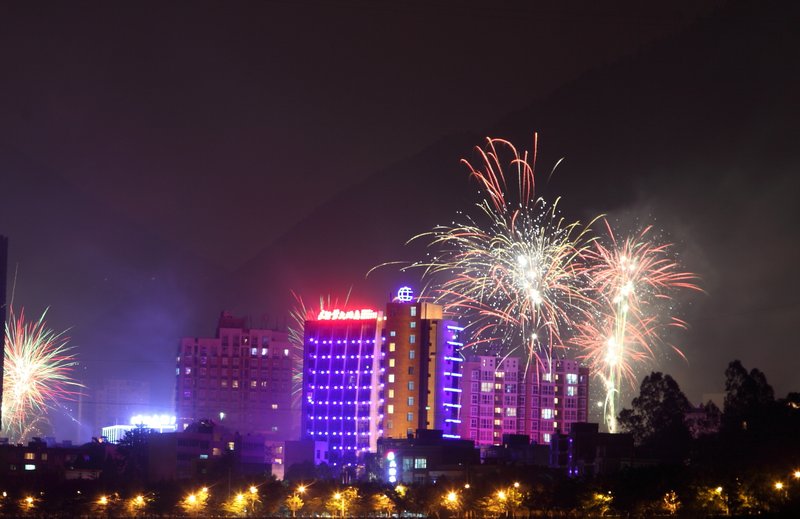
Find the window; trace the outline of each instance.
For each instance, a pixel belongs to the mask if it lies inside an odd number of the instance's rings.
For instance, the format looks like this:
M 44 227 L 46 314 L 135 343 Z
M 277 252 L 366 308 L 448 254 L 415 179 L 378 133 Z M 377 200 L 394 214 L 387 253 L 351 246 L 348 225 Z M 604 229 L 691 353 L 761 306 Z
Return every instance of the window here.
M 541 412 L 541 417 L 544 419 L 551 419 L 553 416 L 553 410 L 551 409 L 542 409 Z
M 389 361 L 389 367 L 395 367 L 395 360 L 394 358 L 390 358 Z
M 258 351 L 258 350 L 256 347 L 252 347 L 250 351 L 251 356 L 255 357 L 257 355 Z
M 482 382 L 481 385 L 481 392 L 485 393 L 489 393 L 493 391 L 493 384 L 490 382 Z
M 40 455 L 40 459 L 43 461 L 45 461 L 49 458 L 48 457 L 47 453 L 43 453 Z
M 395 381 L 395 375 L 393 374 L 389 374 L 388 377 L 388 382 L 390 383 L 394 383 Z
M 191 397 L 191 390 L 185 390 L 183 394 L 185 399 L 190 399 Z
M 287 357 L 289 356 L 289 350 L 288 348 L 283 350 L 284 356 Z
M 415 458 L 414 461 L 414 468 L 417 469 L 426 469 L 427 467 L 427 459 L 425 458 Z
M 413 318 L 414 317 L 417 315 L 417 310 L 416 306 L 411 306 L 410 309 L 410 314 Z
M 388 392 L 388 398 L 394 398 L 394 389 L 389 389 Z
M 413 334 L 412 333 L 409 337 L 409 343 L 411 344 L 415 344 L 416 340 L 416 336 Z
M 414 406 L 414 397 L 408 397 L 408 406 Z
M 250 388 L 257 388 L 257 381 L 255 380 L 251 380 L 250 383 Z
M 273 404 L 275 403 L 271 404 L 271 408 L 274 410 L 277 410 L 278 408 L 278 404 Z
M 35 460 L 35 453 L 31 452 L 26 452 L 24 456 L 24 459 L 27 460 Z
M 396 331 L 390 331 L 390 335 L 391 337 L 395 337 L 396 335 Z
M 232 388 L 234 389 L 238 389 L 239 387 L 239 381 L 236 379 L 235 378 L 232 382 Z
M 409 422 L 413 422 L 413 412 L 408 412 L 407 415 L 407 421 Z
M 416 327 L 416 321 L 412 321 L 410 324 L 410 328 L 413 329 L 417 328 Z
M 471 399 L 471 404 L 478 404 L 479 400 L 479 395 L 475 393 L 474 393 L 470 395 Z
M 220 386 L 223 388 L 227 388 L 228 387 L 228 383 L 227 379 L 222 379 L 220 382 Z
M 387 407 L 387 414 L 394 414 L 394 405 L 392 404 L 388 404 Z
M 269 350 L 267 347 L 262 347 L 261 350 L 261 356 L 268 356 Z
M 576 389 L 578 389 L 574 386 L 568 386 L 567 389 L 567 396 L 576 396 L 577 392 Z
M 408 390 L 413 391 L 414 389 L 414 381 L 409 381 L 408 384 Z
M 415 359 L 415 350 L 409 350 L 409 359 Z
M 549 433 L 545 433 L 544 435 L 543 433 L 543 439 L 545 443 L 550 443 L 551 439 L 551 435 Z
M 185 375 L 191 375 L 192 371 L 192 368 L 190 367 L 185 367 L 185 371 L 184 369 Z
M 389 345 L 389 352 L 394 352 L 396 349 L 396 343 L 394 342 L 390 342 Z
M 566 375 L 567 383 L 570 384 L 577 384 L 578 382 L 578 375 L 573 373 L 569 373 Z
M 473 417 L 471 418 L 470 419 L 470 427 L 474 429 L 477 428 L 478 420 L 478 419 Z
M 517 412 L 516 408 L 511 407 L 506 409 L 506 416 L 509 417 L 515 417 L 517 416 Z
M 413 375 L 414 373 L 414 368 L 415 367 L 412 366 L 408 367 L 408 373 L 409 375 Z

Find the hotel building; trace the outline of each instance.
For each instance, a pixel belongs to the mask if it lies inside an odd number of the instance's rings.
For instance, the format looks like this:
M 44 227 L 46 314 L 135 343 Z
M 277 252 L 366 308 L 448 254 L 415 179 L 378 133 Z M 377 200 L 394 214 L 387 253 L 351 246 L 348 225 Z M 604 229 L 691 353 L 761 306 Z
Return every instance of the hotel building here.
M 219 319 L 216 336 L 212 338 L 189 337 L 181 339 L 177 359 L 176 413 L 179 431 L 185 429 L 190 423 L 209 418 L 233 432 L 259 434 L 270 440 L 288 440 L 297 438 L 299 418 L 297 409 L 292 409 L 292 373 L 300 367 L 300 358 L 290 344 L 286 332 L 248 327 L 245 319 L 240 319 L 223 312 Z
M 377 450 L 377 437 L 381 434 L 382 410 L 380 375 L 383 316 L 374 310 L 363 309 L 352 311 L 320 311 L 315 319 L 305 320 L 302 403 L 302 438 L 311 440 L 328 442 L 328 463 L 341 466 L 354 464 L 364 452 Z
M 563 359 L 554 359 L 548 371 L 534 365 L 526 368 L 526 360 L 516 357 L 470 356 L 464 364 L 461 422 L 459 432 L 462 438 L 473 440 L 479 447 L 501 444 L 504 434 L 524 434 L 537 444 L 549 444 L 556 432 L 565 434 L 570 432 L 573 423 L 588 421 L 588 386 L 589 370 L 576 361 Z

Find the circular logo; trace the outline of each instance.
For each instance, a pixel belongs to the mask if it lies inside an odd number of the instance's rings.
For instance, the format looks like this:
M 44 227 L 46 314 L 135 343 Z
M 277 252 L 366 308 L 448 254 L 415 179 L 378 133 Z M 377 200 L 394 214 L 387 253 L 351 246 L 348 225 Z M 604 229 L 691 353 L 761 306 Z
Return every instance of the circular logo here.
M 397 300 L 401 302 L 409 302 L 413 300 L 413 292 L 411 288 L 406 285 L 398 290 L 397 295 Z

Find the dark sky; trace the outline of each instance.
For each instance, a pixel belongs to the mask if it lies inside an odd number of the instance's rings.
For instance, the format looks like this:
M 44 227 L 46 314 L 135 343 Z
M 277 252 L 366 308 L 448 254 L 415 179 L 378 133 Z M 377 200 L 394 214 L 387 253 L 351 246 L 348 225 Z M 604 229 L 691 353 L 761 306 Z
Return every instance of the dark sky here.
M 9 236 L 13 266 L 19 267 L 15 300 L 35 313 L 49 306 L 52 326 L 71 329 L 90 386 L 112 376 L 151 379 L 156 407 L 169 405 L 174 379 L 174 349 L 179 336 L 212 334 L 217 313 L 224 307 L 282 324 L 292 287 L 308 298 L 354 286 L 358 297 L 375 301 L 408 277 L 387 272 L 364 282 L 362 273 L 375 264 L 408 256 L 402 241 L 468 207 L 475 195 L 457 161 L 487 134 L 509 137 L 526 147 L 534 131 L 541 132 L 543 165 L 567 158 L 546 194 L 562 194 L 575 219 L 605 211 L 625 225 L 652 219 L 674 240 L 688 267 L 701 273 L 709 293 L 685 305 L 693 329 L 679 338 L 690 362 L 664 361 L 693 398 L 721 389 L 723 366 L 734 357 L 764 370 L 780 394 L 798 389 L 796 278 L 797 247 L 795 95 L 798 42 L 785 21 L 791 18 L 781 3 L 765 3 L 759 10 L 718 2 L 519 3 L 327 2 L 284 2 L 3 5 L 0 9 L 0 176 L 3 180 L 0 232 Z

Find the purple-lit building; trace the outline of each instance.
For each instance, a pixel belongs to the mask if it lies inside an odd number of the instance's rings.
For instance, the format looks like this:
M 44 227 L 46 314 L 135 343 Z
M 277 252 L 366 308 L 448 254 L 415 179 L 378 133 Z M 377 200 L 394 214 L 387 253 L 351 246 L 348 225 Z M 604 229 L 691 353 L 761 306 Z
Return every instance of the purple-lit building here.
M 382 406 L 380 381 L 383 316 L 374 310 L 361 309 L 352 311 L 321 311 L 316 319 L 305 321 L 304 338 L 302 413 L 302 438 L 311 440 L 328 442 L 328 463 L 338 465 L 355 464 L 363 453 L 376 450 L 378 436 L 382 434 Z
M 538 444 L 549 444 L 556 433 L 569 433 L 574 424 L 588 421 L 589 370 L 577 361 L 566 359 L 554 359 L 547 370 L 537 364 L 527 365 L 527 360 L 513 356 L 503 357 L 474 355 L 468 358 L 464 365 L 464 369 L 460 434 L 466 439 L 474 440 L 477 446 L 501 445 L 504 435 L 525 435 Z
M 288 440 L 297 438 L 299 422 L 298 410 L 292 406 L 292 374 L 300 365 L 297 351 L 291 346 L 286 332 L 266 329 L 250 328 L 245 320 L 223 312 L 218 323 L 216 336 L 212 338 L 188 337 L 181 339 L 177 359 L 176 413 L 179 431 L 198 420 L 211 419 L 234 433 L 263 435 L 267 440 Z

